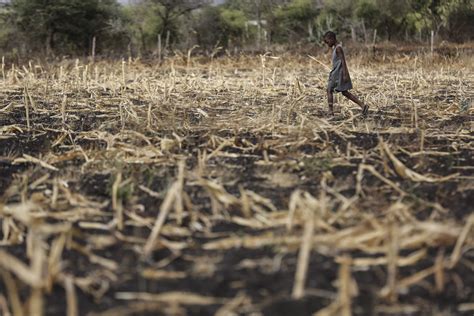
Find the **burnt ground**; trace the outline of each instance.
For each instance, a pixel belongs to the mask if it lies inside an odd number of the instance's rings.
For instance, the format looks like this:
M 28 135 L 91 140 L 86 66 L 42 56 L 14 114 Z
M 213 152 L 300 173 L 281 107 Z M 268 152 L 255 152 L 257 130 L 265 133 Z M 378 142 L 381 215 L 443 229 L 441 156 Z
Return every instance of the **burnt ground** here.
M 38 248 L 48 259 L 42 263 L 41 277 L 50 281 L 49 285 L 29 283 L 18 271 L 1 264 L 0 292 L 12 308 L 7 278 L 12 278 L 26 313 L 31 313 L 32 289 L 40 289 L 44 315 L 64 315 L 68 307 L 77 306 L 80 315 L 312 315 L 332 305 L 338 307 L 327 315 L 342 313 L 343 297 L 350 298 L 353 315 L 473 315 L 474 291 L 472 217 L 474 201 L 474 135 L 469 86 L 459 86 L 454 71 L 424 68 L 431 76 L 407 72 L 388 75 L 385 80 L 396 83 L 372 90 L 386 65 L 356 68 L 366 79 L 358 79 L 372 110 L 367 118 L 360 117 L 359 110 L 340 98 L 335 118 L 327 118 L 323 91 L 316 90 L 318 83 L 301 64 L 286 78 L 284 62 L 273 64 L 277 78 L 262 79 L 260 69 L 235 70 L 231 61 L 216 66 L 215 74 L 203 69 L 148 68 L 130 64 L 127 85 L 108 82 L 116 69 L 111 65 L 99 65 L 100 81 L 82 79 L 75 67 L 45 91 L 50 74 L 4 80 L 2 89 L 3 109 L 0 113 L 0 230 L 1 250 L 27 264 L 35 261 L 27 247 Z M 303 298 L 295 299 L 292 294 L 307 209 L 316 219 Z M 182 182 L 179 198 L 183 211 L 174 203 L 149 254 L 143 249 L 173 183 Z M 340 258 L 351 258 L 349 289 L 344 292 Z M 72 279 L 76 304 L 67 295 L 65 279 Z M 50 268 L 55 247 L 60 250 L 59 269 Z M 291 211 L 295 213 L 291 230 L 287 225 Z M 419 176 L 406 175 L 404 167 Z M 29 102 L 28 118 L 24 101 Z M 25 207 L 26 217 L 18 215 Z M 185 171 L 178 171 L 181 161 Z

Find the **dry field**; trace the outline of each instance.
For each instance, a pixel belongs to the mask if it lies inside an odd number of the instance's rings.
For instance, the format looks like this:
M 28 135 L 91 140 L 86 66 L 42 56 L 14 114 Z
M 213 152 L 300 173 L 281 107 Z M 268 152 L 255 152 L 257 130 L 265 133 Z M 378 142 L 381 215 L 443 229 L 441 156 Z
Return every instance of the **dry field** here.
M 452 57 L 397 54 L 376 57 L 348 56 L 355 91 L 371 105 L 369 117 L 362 119 L 358 107 L 339 97 L 335 118 L 327 117 L 325 94 L 327 71 L 318 61 L 328 61 L 330 56 L 255 56 L 206 60 L 199 57 L 178 56 L 159 66 L 136 61 L 86 63 L 72 60 L 54 64 L 2 65 L 0 84 L 0 315 L 359 315 L 472 315 L 474 311 L 474 185 L 473 56 L 469 53 Z

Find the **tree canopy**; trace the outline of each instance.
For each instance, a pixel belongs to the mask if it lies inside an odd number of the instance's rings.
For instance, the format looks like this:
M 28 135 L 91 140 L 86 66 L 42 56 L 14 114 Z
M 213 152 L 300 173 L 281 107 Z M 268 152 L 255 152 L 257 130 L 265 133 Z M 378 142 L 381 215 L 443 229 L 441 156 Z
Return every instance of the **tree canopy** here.
M 57 0 L 53 1 L 45 0 L 13 0 L 11 3 L 12 17 L 14 24 L 18 27 L 18 31 L 30 42 L 33 47 L 43 47 L 48 54 L 54 49 L 69 51 L 87 51 L 94 36 L 100 35 L 106 33 L 109 20 L 114 16 L 118 14 L 119 6 L 115 0 Z

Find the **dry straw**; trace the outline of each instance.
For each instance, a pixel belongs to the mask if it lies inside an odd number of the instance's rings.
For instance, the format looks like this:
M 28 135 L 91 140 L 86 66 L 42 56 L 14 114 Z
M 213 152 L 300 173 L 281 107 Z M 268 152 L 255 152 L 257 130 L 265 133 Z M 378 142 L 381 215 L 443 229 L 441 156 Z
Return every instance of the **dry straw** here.
M 274 297 L 261 290 L 259 299 L 245 276 L 231 283 L 232 293 L 199 294 L 184 286 L 204 278 L 209 283 L 253 269 L 252 275 L 280 274 L 291 280 L 277 294 L 295 299 L 324 297 L 328 305 L 315 315 L 350 315 L 362 307 L 357 299 L 366 285 L 355 283 L 355 273 L 377 274 L 385 284 L 374 292 L 378 297 L 372 310 L 382 313 L 420 312 L 432 303 L 431 298 L 406 296 L 415 286 L 428 286 L 440 296 L 455 289 L 453 275 L 471 266 L 466 254 L 474 245 L 473 222 L 466 196 L 472 194 L 474 138 L 468 119 L 474 112 L 462 102 L 472 98 L 473 77 L 467 60 L 393 54 L 378 62 L 362 56 L 349 59 L 355 86 L 371 107 L 371 115 L 363 120 L 357 107 L 340 99 L 334 119 L 326 116 L 324 56 L 263 55 L 216 58 L 221 48 L 215 48 L 208 61 L 192 52 L 163 60 L 161 65 L 146 65 L 136 60 L 83 64 L 80 60 L 41 65 L 10 66 L 2 59 L 0 130 L 2 176 L 0 198 L 0 281 L 5 291 L 0 294 L 0 313 L 18 315 L 46 314 L 52 304 L 68 316 L 82 315 L 82 299 L 87 296 L 95 303 L 114 302 L 103 315 L 151 313 L 185 313 L 190 306 L 200 306 L 224 315 L 241 312 L 259 314 Z M 330 266 L 337 277 L 329 283 L 316 272 Z M 50 298 L 64 290 L 65 306 L 59 307 Z M 453 311 L 470 312 L 474 308 L 468 302 L 451 307 Z M 115 291 L 127 282 L 139 286 Z M 145 286 L 160 283 L 159 292 Z M 245 257 L 251 249 L 256 257 Z

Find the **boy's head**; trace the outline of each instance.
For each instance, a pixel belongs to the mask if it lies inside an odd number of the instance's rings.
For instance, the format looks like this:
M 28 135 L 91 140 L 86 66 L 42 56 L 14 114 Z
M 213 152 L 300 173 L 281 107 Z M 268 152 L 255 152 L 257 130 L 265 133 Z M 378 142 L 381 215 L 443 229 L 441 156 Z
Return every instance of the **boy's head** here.
M 335 45 L 337 41 L 336 38 L 336 34 L 334 32 L 330 31 L 329 31 L 325 33 L 323 37 L 323 41 L 330 47 L 334 46 Z

